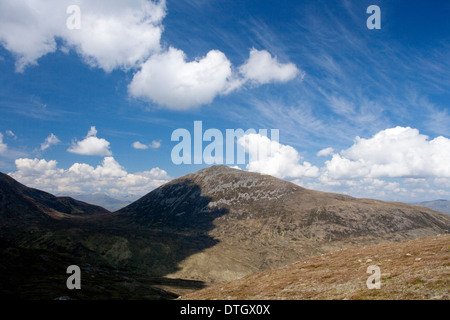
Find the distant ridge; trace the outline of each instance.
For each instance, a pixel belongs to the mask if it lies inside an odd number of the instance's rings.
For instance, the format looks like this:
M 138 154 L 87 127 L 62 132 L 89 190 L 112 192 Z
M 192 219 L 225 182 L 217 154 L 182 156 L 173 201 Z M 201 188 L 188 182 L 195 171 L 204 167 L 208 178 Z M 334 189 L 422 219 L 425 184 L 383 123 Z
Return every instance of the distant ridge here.
M 132 201 L 119 199 L 100 193 L 95 193 L 93 194 L 68 194 L 71 198 L 75 199 L 94 205 L 100 206 L 112 212 L 119 210 L 133 202 Z
M 426 207 L 436 211 L 442 212 L 448 214 L 450 214 L 450 201 L 442 199 L 438 199 L 440 200 L 428 201 L 427 201 L 415 203 L 413 204 L 418 205 Z

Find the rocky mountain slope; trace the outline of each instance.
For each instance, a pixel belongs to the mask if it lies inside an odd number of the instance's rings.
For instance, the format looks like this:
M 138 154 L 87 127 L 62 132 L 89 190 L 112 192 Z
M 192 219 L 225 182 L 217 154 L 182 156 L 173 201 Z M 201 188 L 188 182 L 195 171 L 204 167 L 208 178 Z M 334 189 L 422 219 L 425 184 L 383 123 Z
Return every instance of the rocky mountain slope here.
M 157 281 L 159 288 L 179 294 L 196 290 L 200 287 L 232 280 L 253 273 L 275 268 L 309 257 L 349 247 L 394 242 L 450 232 L 450 216 L 421 207 L 399 203 L 391 203 L 367 199 L 358 199 L 343 195 L 312 191 L 270 176 L 242 171 L 223 166 L 213 166 L 171 181 L 117 212 L 111 213 L 104 209 L 68 198 L 61 198 L 24 186 L 5 175 L 0 176 L 0 236 L 21 253 L 37 257 L 41 249 L 57 256 L 49 261 L 58 265 L 48 270 L 64 270 L 66 262 L 99 270 L 98 275 L 107 269 L 113 280 L 113 274 L 139 280 L 134 282 L 135 288 L 146 288 Z M 117 282 L 105 280 L 105 286 L 93 295 L 97 298 L 114 296 Z M 40 265 L 40 258 L 30 260 Z M 4 269 L 14 268 L 14 262 Z
M 190 256 L 179 264 L 180 270 L 170 276 L 213 282 L 228 281 L 250 273 L 273 268 L 311 256 L 343 248 L 392 241 L 399 241 L 448 232 L 450 228 L 450 217 L 428 209 L 401 203 L 393 203 L 367 199 L 358 199 L 347 196 L 308 190 L 291 183 L 270 176 L 233 169 L 226 166 L 213 166 L 171 181 L 118 212 L 118 216 L 124 224 L 136 223 L 141 226 L 206 235 L 216 241 L 214 245 Z
M 389 243 L 365 247 L 351 248 L 313 257 L 279 268 L 249 275 L 240 279 L 194 292 L 181 297 L 187 300 L 237 300 L 250 299 L 254 300 L 283 299 L 301 300 L 306 299 L 402 299 L 406 300 L 419 299 L 450 299 L 450 274 L 449 270 L 450 264 L 450 235 L 442 235 L 397 243 Z M 368 290 L 366 282 L 372 273 L 367 273 L 367 268 L 372 265 L 380 267 L 380 289 Z

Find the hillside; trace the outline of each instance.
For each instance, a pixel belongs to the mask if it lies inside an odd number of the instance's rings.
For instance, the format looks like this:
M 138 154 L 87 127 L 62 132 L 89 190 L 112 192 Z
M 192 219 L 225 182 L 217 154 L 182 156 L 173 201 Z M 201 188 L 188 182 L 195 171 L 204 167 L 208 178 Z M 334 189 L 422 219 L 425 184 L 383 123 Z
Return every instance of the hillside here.
M 20 274 L 14 263 L 31 254 L 33 263 L 42 264 L 38 253 L 42 250 L 56 256 L 48 270 L 64 270 L 66 261 L 97 270 L 107 278 L 106 274 L 133 279 L 133 286 L 146 289 L 150 285 L 176 294 L 184 294 L 212 284 L 230 281 L 249 274 L 275 268 L 317 255 L 350 247 L 396 242 L 450 232 L 450 216 L 421 207 L 399 203 L 392 203 L 308 190 L 291 183 L 269 176 L 234 169 L 224 166 L 213 166 L 171 181 L 117 212 L 109 213 L 105 209 L 68 198 L 60 198 L 38 190 L 29 188 L 4 175 L 0 181 L 0 237 L 9 242 L 22 257 L 2 267 L 17 283 L 10 286 L 21 285 Z M 106 284 L 101 292 L 92 293 L 92 297 L 114 297 L 118 282 L 106 280 Z M 54 284 L 46 281 L 42 290 L 52 290 Z M 123 291 L 126 296 L 135 296 L 139 294 Z
M 425 208 L 401 203 L 393 203 L 367 199 L 358 199 L 347 196 L 308 190 L 291 183 L 270 176 L 233 169 L 226 166 L 213 166 L 174 180 L 155 190 L 118 212 L 117 216 L 124 225 L 135 224 L 180 233 L 199 234 L 207 236 L 216 242 L 179 263 L 180 270 L 168 276 L 200 280 L 212 283 L 232 280 L 250 273 L 278 267 L 311 256 L 347 247 L 406 240 L 448 232 L 450 228 L 450 217 Z
M 234 281 L 200 290 L 182 297 L 187 300 L 239 300 L 250 299 L 254 300 L 281 299 L 303 300 L 308 299 L 409 299 L 450 299 L 450 247 L 450 235 L 443 235 L 404 242 L 346 249 L 310 258 L 276 269 L 250 275 Z M 380 267 L 381 277 L 381 288 L 369 290 L 366 285 L 369 275 L 366 268 L 371 265 L 376 265 Z
M 101 207 L 92 205 L 67 197 L 57 197 L 51 194 L 25 186 L 7 175 L 0 173 L 0 230 L 4 236 L 16 230 L 23 231 L 27 228 L 41 226 L 48 226 L 52 225 L 57 221 L 68 219 L 81 219 L 86 216 L 91 216 L 108 214 L 109 211 Z

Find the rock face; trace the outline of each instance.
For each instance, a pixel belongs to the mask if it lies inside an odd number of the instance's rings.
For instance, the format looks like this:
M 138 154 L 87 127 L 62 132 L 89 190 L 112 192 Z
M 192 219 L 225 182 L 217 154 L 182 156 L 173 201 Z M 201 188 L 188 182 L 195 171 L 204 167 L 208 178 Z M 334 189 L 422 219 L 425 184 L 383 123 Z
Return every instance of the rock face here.
M 216 240 L 217 244 L 193 255 L 181 262 L 179 271 L 170 276 L 214 282 L 231 280 L 249 273 L 277 267 L 310 256 L 350 246 L 371 244 L 389 241 L 398 241 L 450 232 L 450 217 L 425 208 L 411 205 L 366 199 L 358 199 L 347 196 L 308 190 L 296 185 L 270 176 L 247 172 L 223 166 L 213 166 L 174 180 L 155 190 L 118 212 L 118 217 L 125 224 L 133 223 L 151 228 L 162 228 L 174 232 L 206 235 Z

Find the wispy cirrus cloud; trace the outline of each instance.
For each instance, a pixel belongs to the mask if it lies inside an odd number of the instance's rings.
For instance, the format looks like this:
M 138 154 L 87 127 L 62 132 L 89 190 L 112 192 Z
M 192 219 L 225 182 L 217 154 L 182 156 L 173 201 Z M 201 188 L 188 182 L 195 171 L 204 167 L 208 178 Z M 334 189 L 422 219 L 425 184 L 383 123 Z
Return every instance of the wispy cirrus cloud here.
M 41 145 L 40 148 L 41 151 L 44 151 L 52 146 L 57 144 L 61 142 L 52 132 L 45 140 Z

